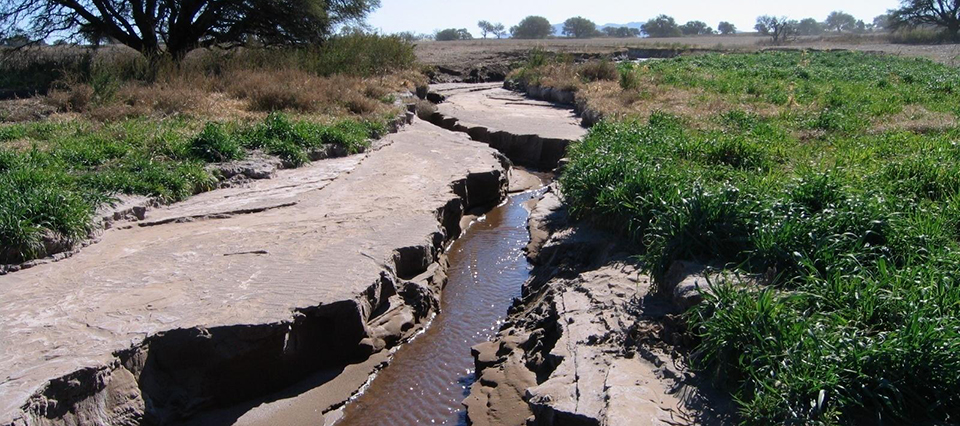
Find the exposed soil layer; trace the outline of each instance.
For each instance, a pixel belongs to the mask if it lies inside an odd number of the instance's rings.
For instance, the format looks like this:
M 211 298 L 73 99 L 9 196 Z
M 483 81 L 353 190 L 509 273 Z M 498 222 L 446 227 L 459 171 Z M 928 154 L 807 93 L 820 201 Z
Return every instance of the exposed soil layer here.
M 675 334 L 676 315 L 683 310 L 671 301 L 652 292 L 650 278 L 641 273 L 634 260 L 617 244 L 618 238 L 579 224 L 568 223 L 565 211 L 556 194 L 551 192 L 538 202 L 530 218 L 532 240 L 527 252 L 537 265 L 532 279 L 523 285 L 521 299 L 514 304 L 504 325 L 492 341 L 473 347 L 478 379 L 465 401 L 470 422 L 476 425 L 640 425 L 726 424 L 729 404 L 682 367 L 682 358 L 669 342 Z
M 347 370 L 365 370 L 349 377 L 365 377 L 379 365 L 370 357 L 402 342 L 435 312 L 439 291 L 444 282 L 445 244 L 460 235 L 463 212 L 497 204 L 507 193 L 506 163 L 496 152 L 465 137 L 417 122 L 385 140 L 386 146 L 373 153 L 315 163 L 305 168 L 278 172 L 275 178 L 202 194 L 183 203 L 149 212 L 139 226 L 120 226 L 105 232 L 101 241 L 70 258 L 0 277 L 0 370 L 6 372 L 0 384 L 0 424 L 94 424 L 173 423 L 212 408 L 231 405 L 284 389 L 312 374 L 321 382 L 335 382 Z M 340 405 L 362 382 L 340 394 Z
M 563 105 L 530 99 L 519 94 L 502 88 L 500 83 L 487 84 L 453 84 L 433 85 L 429 96 L 433 102 L 440 102 L 435 113 L 428 118 L 432 123 L 450 130 L 466 133 L 475 140 L 486 143 L 501 152 L 517 164 L 547 170 L 554 169 L 565 155 L 567 145 L 587 134 L 573 110 Z

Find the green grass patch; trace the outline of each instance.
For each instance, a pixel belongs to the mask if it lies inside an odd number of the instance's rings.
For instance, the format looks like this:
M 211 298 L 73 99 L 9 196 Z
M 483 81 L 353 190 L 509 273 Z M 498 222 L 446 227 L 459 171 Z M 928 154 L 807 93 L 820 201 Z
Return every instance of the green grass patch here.
M 292 120 L 283 114 L 272 114 L 263 123 L 199 123 L 177 119 L 156 120 L 136 119 L 101 125 L 82 121 L 62 123 L 35 123 L 0 126 L 0 263 L 20 262 L 44 254 L 44 241 L 63 239 L 74 242 L 86 238 L 94 228 L 94 212 L 98 207 L 110 202 L 119 194 L 152 196 L 163 202 L 174 202 L 215 187 L 217 180 L 206 168 L 206 164 L 244 158 L 249 150 L 258 149 L 280 157 L 289 167 L 299 166 L 309 161 L 308 150 L 336 144 L 346 153 L 359 153 L 368 146 L 370 137 L 378 137 L 386 131 L 385 122 L 378 120 L 363 121 L 343 120 L 327 125 L 304 120 Z
M 687 316 L 700 344 L 691 357 L 695 366 L 731 388 L 744 424 L 835 424 L 930 421 L 947 422 L 960 417 L 960 193 L 960 130 L 954 127 L 922 132 L 902 129 L 874 130 L 871 118 L 896 114 L 903 108 L 920 106 L 930 111 L 957 111 L 959 99 L 952 94 L 960 77 L 957 70 L 925 61 L 861 54 L 829 53 L 773 53 L 752 55 L 710 55 L 651 62 L 625 72 L 648 75 L 629 81 L 658 81 L 661 85 L 698 88 L 728 99 L 731 105 L 781 103 L 775 93 L 784 90 L 791 102 L 811 107 L 764 118 L 735 108 L 714 113 L 707 126 L 668 114 L 654 113 L 649 119 L 602 122 L 570 150 L 571 160 L 560 180 L 572 213 L 625 235 L 643 248 L 639 254 L 654 277 L 660 279 L 676 260 L 699 261 L 777 277 L 764 289 L 723 282 L 714 284 L 715 293 Z

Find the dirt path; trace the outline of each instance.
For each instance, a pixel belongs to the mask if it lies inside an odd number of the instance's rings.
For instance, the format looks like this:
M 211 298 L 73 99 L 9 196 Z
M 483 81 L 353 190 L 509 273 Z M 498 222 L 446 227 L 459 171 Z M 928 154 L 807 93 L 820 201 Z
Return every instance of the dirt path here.
M 493 150 L 420 121 L 385 139 L 386 146 L 374 153 L 316 163 L 243 188 L 214 191 L 152 213 L 141 223 L 108 231 L 99 242 L 68 259 L 0 277 L 0 416 L 0 424 L 54 422 L 113 423 L 144 420 L 166 422 L 204 409 L 283 387 L 304 374 L 365 357 L 394 343 L 431 312 L 443 273 L 436 268 L 444 242 L 459 235 L 459 217 L 470 207 L 498 203 L 506 191 L 506 171 Z

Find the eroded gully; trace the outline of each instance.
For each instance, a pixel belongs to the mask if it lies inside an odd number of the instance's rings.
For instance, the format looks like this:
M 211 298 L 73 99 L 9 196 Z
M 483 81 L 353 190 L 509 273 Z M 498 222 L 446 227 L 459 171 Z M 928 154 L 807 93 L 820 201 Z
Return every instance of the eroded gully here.
M 440 312 L 423 334 L 397 351 L 387 367 L 383 369 L 365 390 L 340 410 L 337 426 L 359 426 L 433 424 L 467 425 L 466 411 L 462 403 L 475 379 L 474 359 L 469 349 L 479 343 L 486 342 L 497 333 L 512 301 L 520 295 L 522 285 L 529 278 L 532 267 L 523 251 L 530 241 L 528 226 L 530 201 L 541 198 L 552 175 L 511 172 L 511 186 L 517 186 L 520 179 L 528 182 L 521 185 L 535 189 L 512 195 L 505 202 L 474 222 L 464 235 L 449 248 L 448 280 L 441 297 Z M 448 99 L 429 120 L 442 127 L 470 134 L 473 139 L 486 143 L 502 152 L 516 163 L 547 169 L 555 168 L 568 142 L 581 136 L 582 132 L 571 112 L 546 103 L 533 101 L 491 85 L 451 85 L 435 87 Z M 540 183 L 529 184 L 531 177 Z
M 461 403 L 474 379 L 474 363 L 469 347 L 487 340 L 495 334 L 513 299 L 519 295 L 522 283 L 528 278 L 531 268 L 523 250 L 530 240 L 527 228 L 529 212 L 524 203 L 542 195 L 543 188 L 511 196 L 507 201 L 476 221 L 462 238 L 454 243 L 449 252 L 448 282 L 442 294 L 441 312 L 423 334 L 398 350 L 389 366 L 382 371 L 365 392 L 345 407 L 342 418 L 337 424 L 343 426 L 438 424 L 466 424 L 465 411 Z

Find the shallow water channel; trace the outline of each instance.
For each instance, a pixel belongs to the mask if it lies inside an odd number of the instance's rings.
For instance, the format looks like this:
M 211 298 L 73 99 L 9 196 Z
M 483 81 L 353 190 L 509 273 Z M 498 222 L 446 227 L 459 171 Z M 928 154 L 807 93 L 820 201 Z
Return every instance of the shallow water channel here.
M 473 224 L 463 237 L 455 242 L 449 250 L 448 282 L 442 293 L 441 311 L 424 333 L 398 350 L 389 365 L 379 373 L 366 390 L 346 406 L 338 426 L 359 426 L 433 424 L 457 425 L 466 423 L 465 411 L 461 404 L 474 380 L 474 362 L 469 349 L 474 345 L 486 341 L 496 333 L 513 299 L 519 296 L 521 286 L 532 270 L 523 250 L 529 241 L 527 222 L 529 215 L 524 203 L 542 194 L 541 189 L 514 195 Z

